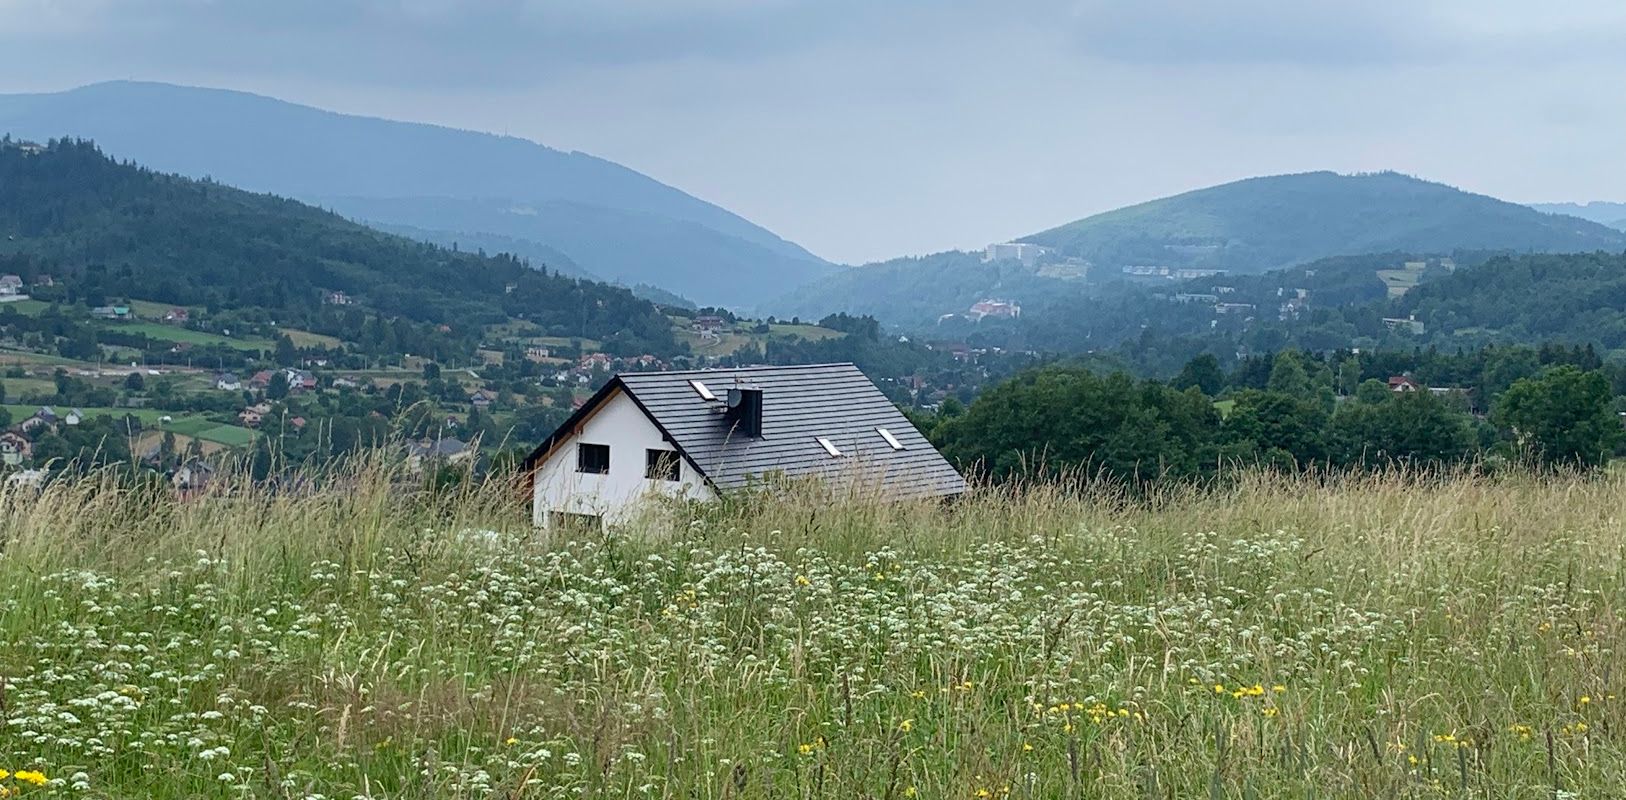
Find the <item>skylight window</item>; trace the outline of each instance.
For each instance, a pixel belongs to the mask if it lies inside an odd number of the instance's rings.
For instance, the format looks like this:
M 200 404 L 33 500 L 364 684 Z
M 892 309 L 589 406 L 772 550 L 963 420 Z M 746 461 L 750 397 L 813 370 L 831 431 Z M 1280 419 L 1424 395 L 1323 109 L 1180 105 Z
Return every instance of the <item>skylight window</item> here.
M 707 386 L 699 380 L 690 380 L 689 384 L 704 401 L 714 401 L 718 399 Z
M 816 437 L 816 440 L 831 457 L 842 457 L 843 454 L 830 439 L 823 437 Z
M 886 428 L 877 427 L 875 430 L 893 450 L 901 450 L 905 449 L 903 444 Z

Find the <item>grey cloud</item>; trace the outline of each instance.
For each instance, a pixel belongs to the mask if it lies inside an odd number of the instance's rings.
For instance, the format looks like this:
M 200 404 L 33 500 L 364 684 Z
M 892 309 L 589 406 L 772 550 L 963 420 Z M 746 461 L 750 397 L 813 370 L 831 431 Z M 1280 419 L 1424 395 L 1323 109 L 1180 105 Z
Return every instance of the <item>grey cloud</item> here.
M 584 69 L 695 59 L 731 61 L 773 58 L 827 41 L 876 41 L 936 29 L 964 18 L 964 9 L 980 7 L 978 3 L 938 4 L 923 0 L 881 4 L 855 0 L 671 0 L 595 0 L 591 2 L 556 0 L 281 0 L 275 3 L 209 2 L 205 0 L 133 0 L 124 3 L 83 5 L 78 24 L 25 33 L 35 40 L 56 31 L 80 43 L 95 39 L 101 51 L 154 67 L 183 59 L 216 70 L 235 69 L 316 75 L 341 73 L 354 82 L 393 85 L 535 86 Z M 17 45 L 27 45 L 22 31 L 13 31 Z

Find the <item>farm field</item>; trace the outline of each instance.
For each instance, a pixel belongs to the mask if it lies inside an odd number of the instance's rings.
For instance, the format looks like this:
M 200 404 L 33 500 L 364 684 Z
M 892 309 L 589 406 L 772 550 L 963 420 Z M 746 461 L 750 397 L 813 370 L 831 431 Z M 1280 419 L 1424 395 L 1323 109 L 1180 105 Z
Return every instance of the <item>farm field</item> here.
M 84 407 L 83 411 L 90 417 L 105 415 L 117 418 L 134 415 L 145 426 L 169 430 L 211 442 L 237 447 L 252 444 L 254 432 L 246 428 L 216 422 L 200 415 L 166 411 L 161 409 L 137 408 Z M 3 406 L 10 412 L 14 421 L 20 421 L 38 411 L 38 406 L 28 405 L 8 404 Z M 65 415 L 72 408 L 64 406 L 52 406 L 57 415 Z M 160 418 L 171 415 L 173 421 L 161 424 Z
M 748 347 L 759 348 L 768 339 L 778 337 L 783 338 L 798 337 L 813 341 L 817 341 L 844 336 L 842 332 L 807 324 L 776 323 L 769 326 L 769 332 L 761 334 L 737 331 L 730 329 L 708 336 L 683 325 L 674 325 L 673 331 L 679 340 L 687 344 L 694 352 L 714 356 L 730 355 Z
M 1394 298 L 1402 296 L 1418 285 L 1423 273 L 1422 269 L 1407 267 L 1394 269 L 1378 270 L 1377 275 L 1385 284 L 1388 296 Z
M 256 351 L 274 349 L 274 344 L 268 340 L 228 337 L 202 331 L 197 331 L 177 326 L 156 322 L 138 320 L 123 322 L 104 322 L 101 327 L 133 334 L 143 334 L 152 338 L 161 340 L 198 345 L 223 345 L 242 350 Z
M 303 348 L 308 347 L 326 347 L 332 349 L 340 346 L 344 343 L 339 338 L 329 335 L 291 328 L 280 328 L 281 332 L 289 337 L 295 346 Z
M 381 457 L 368 467 L 324 478 L 316 495 L 270 494 L 242 485 L 184 503 L 122 488 L 111 477 L 50 485 L 38 497 L 0 488 L 0 627 L 8 725 L 0 728 L 0 764 L 44 773 L 40 797 L 922 797 L 997 798 L 1610 797 L 1626 783 L 1620 651 L 1626 625 L 1626 478 L 1354 478 L 1338 483 L 1247 474 L 1227 489 L 1134 499 L 1107 491 L 981 490 L 953 506 L 838 504 L 809 490 L 773 501 L 683 510 L 606 536 L 533 533 L 505 482 L 436 495 L 402 490 Z
M 134 443 L 133 452 L 139 454 L 159 445 L 164 437 L 163 431 L 149 431 L 142 434 Z M 204 455 L 210 455 L 224 451 L 226 446 L 217 442 L 196 439 Z M 194 437 L 177 433 L 174 437 L 176 450 L 183 453 L 190 444 L 194 441 Z

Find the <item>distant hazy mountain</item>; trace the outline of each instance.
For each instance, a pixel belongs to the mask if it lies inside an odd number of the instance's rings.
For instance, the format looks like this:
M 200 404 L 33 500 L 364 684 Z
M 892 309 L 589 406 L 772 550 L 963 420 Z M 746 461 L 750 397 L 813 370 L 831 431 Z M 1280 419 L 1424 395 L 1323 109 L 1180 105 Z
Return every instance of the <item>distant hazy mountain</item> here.
M 589 274 L 630 284 L 648 283 L 711 303 L 750 305 L 831 271 L 829 263 L 732 213 L 614 163 L 580 153 L 558 151 L 523 139 L 329 112 L 246 93 L 149 83 L 111 82 L 54 94 L 0 95 L 0 131 L 33 140 L 70 136 L 94 139 L 107 153 L 165 171 L 210 178 L 253 190 L 272 192 L 327 206 L 348 216 L 435 233 L 493 234 L 556 249 Z
M 1626 230 L 1626 203 L 1599 201 L 1592 201 L 1585 203 L 1562 203 L 1530 204 L 1530 207 L 1545 213 L 1567 215 L 1589 220 L 1621 230 Z
M 1125 266 L 1140 265 L 1225 269 L 1236 273 L 1258 273 L 1331 257 L 1396 252 L 1448 255 L 1460 251 L 1565 252 L 1626 249 L 1626 233 L 1581 218 L 1548 214 L 1527 207 L 1394 173 L 1352 175 L 1321 172 L 1247 179 L 1107 212 L 1022 239 L 1056 249 L 1050 260 L 1074 258 L 1090 261 L 1090 283 L 1116 280 Z M 774 311 L 811 316 L 840 310 L 870 312 L 891 323 L 917 324 L 938 314 L 960 312 L 981 296 L 1032 304 L 1077 294 L 1077 283 L 1044 279 L 1044 270 L 1023 269 L 1010 262 L 985 265 L 977 254 L 950 254 L 891 261 L 842 271 L 805 286 L 776 301 Z
M 1564 252 L 1626 249 L 1626 233 L 1583 219 L 1545 214 L 1520 205 L 1391 172 L 1356 175 L 1317 172 L 1255 178 L 1211 187 L 1100 214 L 1025 238 L 1110 267 L 1141 264 L 1222 268 L 1241 272 L 1259 272 L 1331 256 L 1390 251 L 1446 253 L 1459 249 Z

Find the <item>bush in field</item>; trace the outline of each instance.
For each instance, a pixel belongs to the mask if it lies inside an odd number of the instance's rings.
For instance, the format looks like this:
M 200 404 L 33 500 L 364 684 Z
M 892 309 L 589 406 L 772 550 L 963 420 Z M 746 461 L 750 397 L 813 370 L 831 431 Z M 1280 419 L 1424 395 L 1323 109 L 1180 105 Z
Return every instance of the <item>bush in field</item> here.
M 1548 370 L 1539 376 L 1516 381 L 1500 398 L 1494 411 L 1498 424 L 1510 432 L 1517 446 L 1542 464 L 1553 466 L 1597 467 L 1606 462 L 1626 433 L 1618 416 L 1613 410 L 1612 395 L 1608 382 L 1598 372 L 1584 372 L 1573 366 L 1559 366 Z

